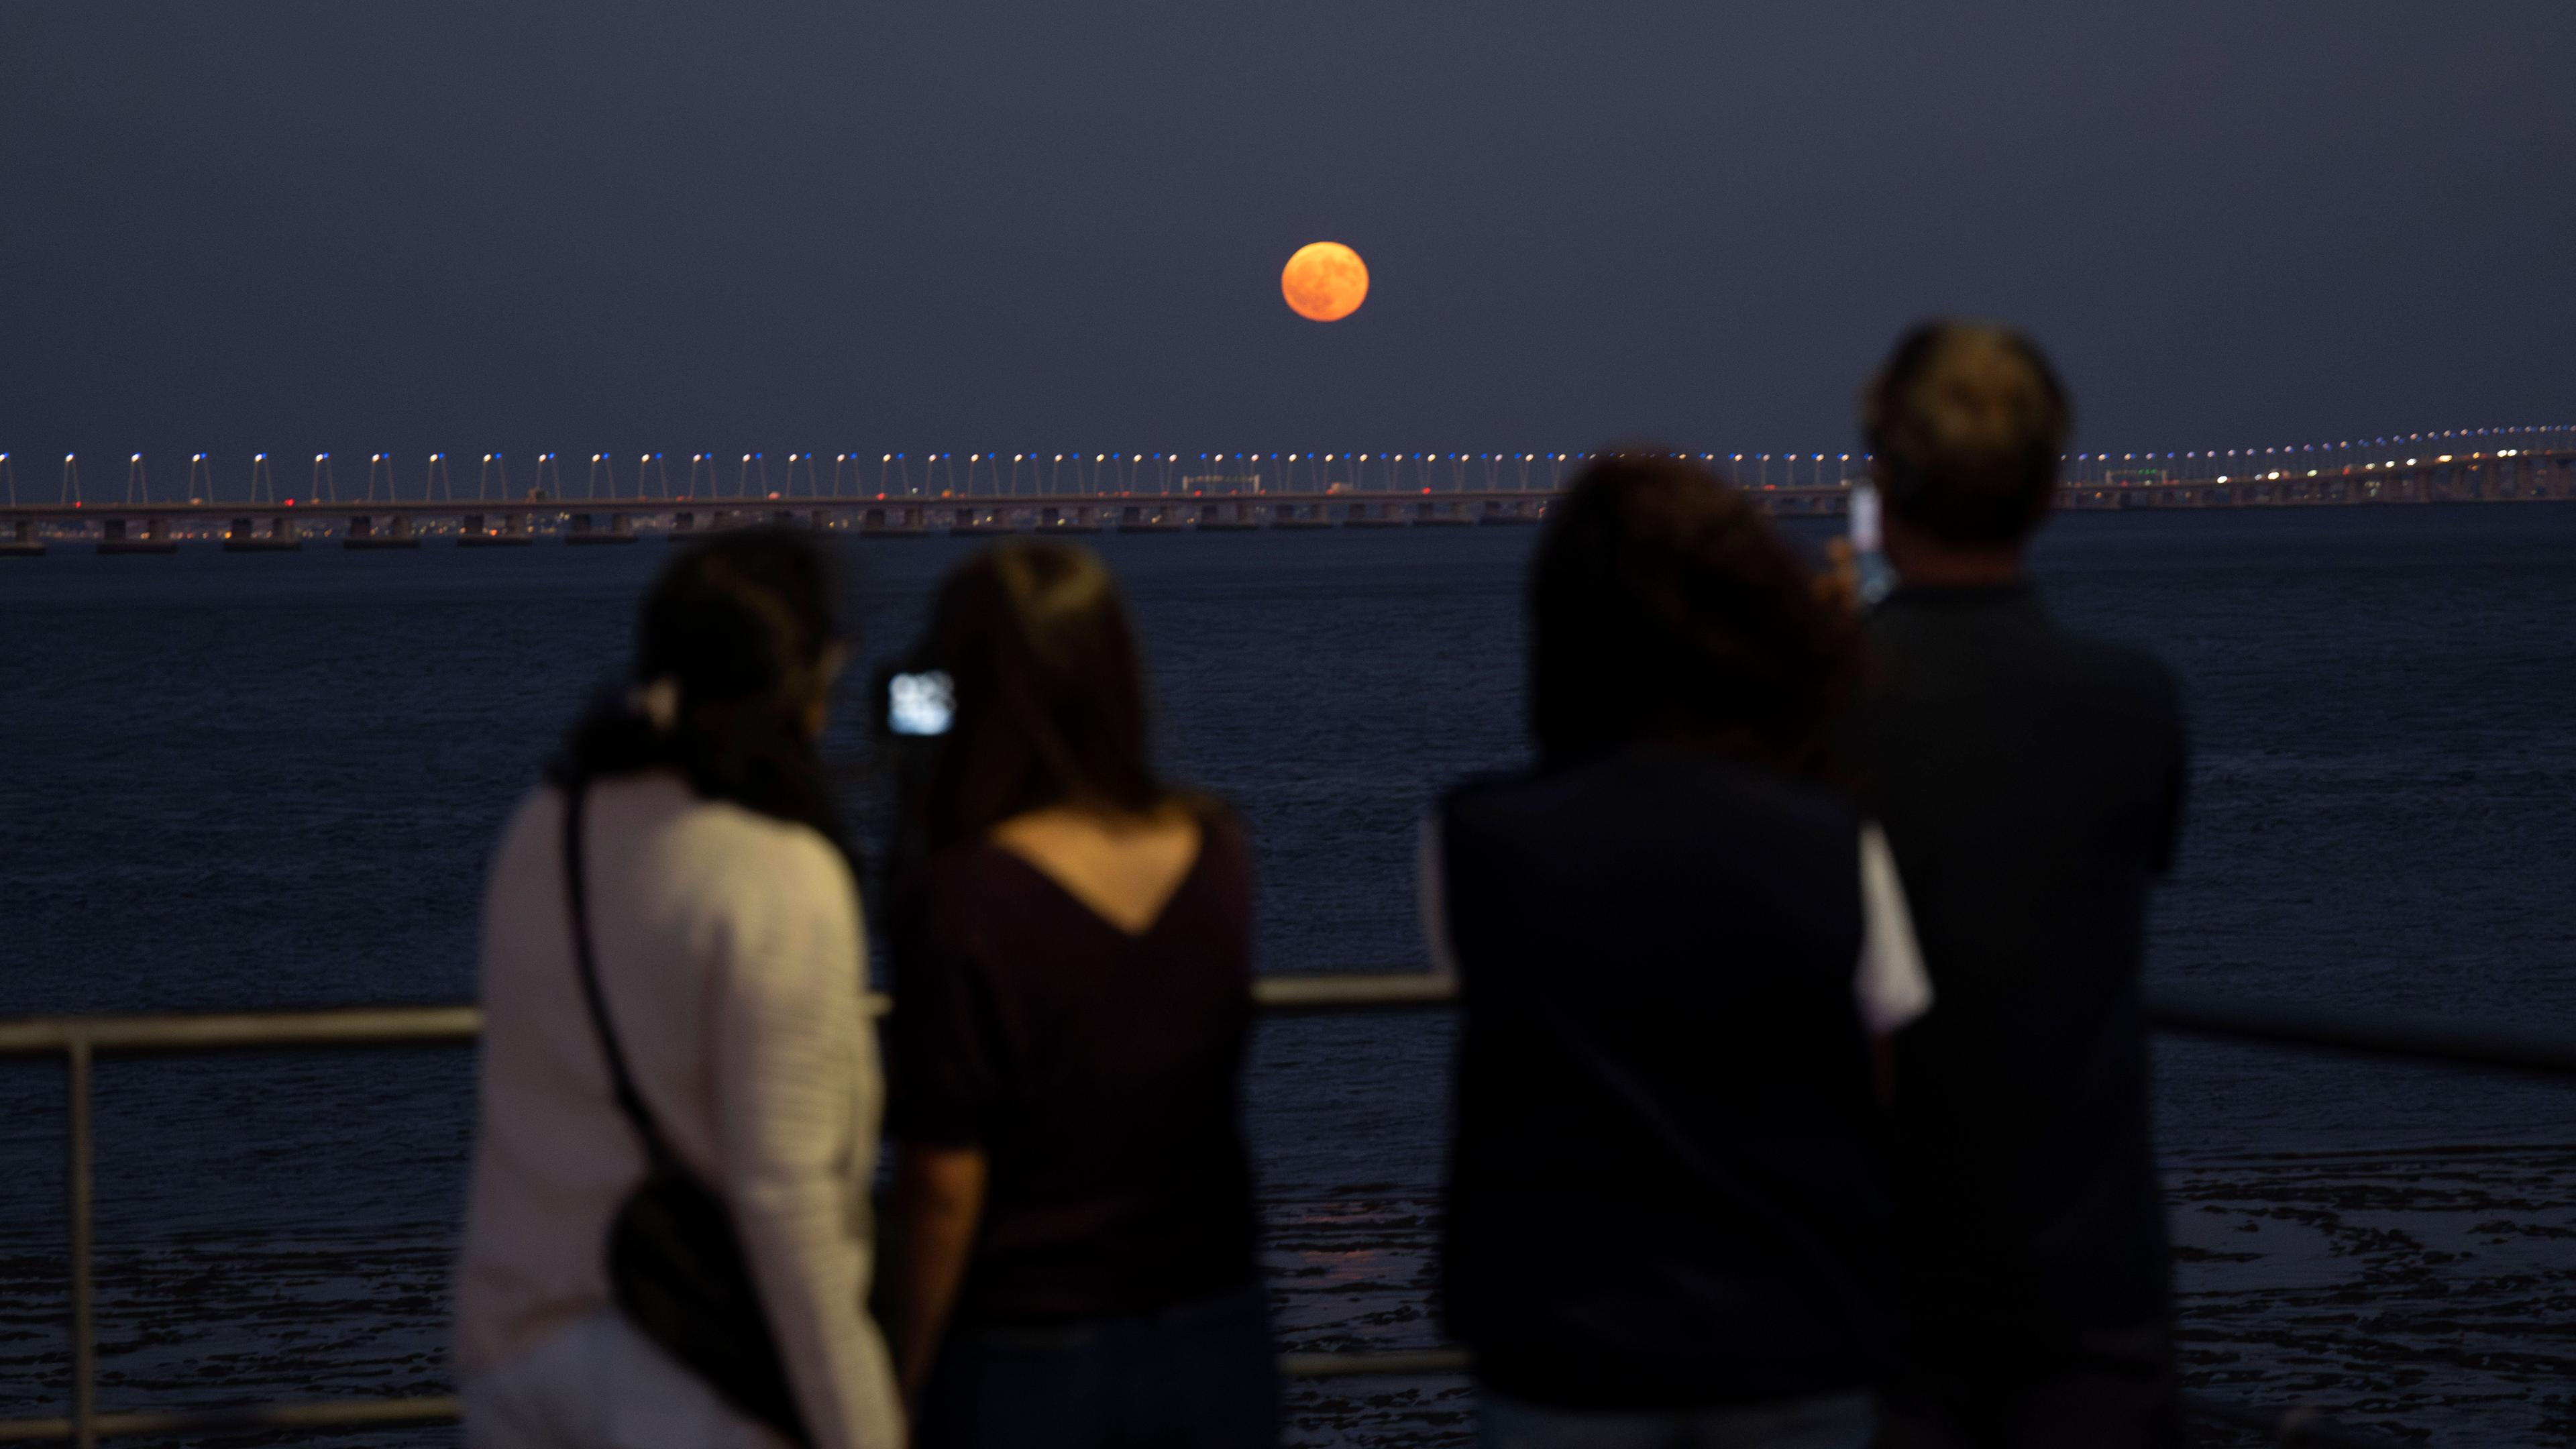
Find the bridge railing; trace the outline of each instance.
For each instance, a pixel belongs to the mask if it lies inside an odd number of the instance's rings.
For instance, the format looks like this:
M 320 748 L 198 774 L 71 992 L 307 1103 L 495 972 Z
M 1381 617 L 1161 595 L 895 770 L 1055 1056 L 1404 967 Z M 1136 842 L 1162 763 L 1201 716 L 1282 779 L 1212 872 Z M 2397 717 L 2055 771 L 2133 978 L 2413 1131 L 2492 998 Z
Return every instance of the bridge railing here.
M 460 1410 L 454 1395 L 268 1403 L 234 1407 L 100 1411 L 96 1401 L 92 1075 L 101 1057 L 205 1054 L 236 1050 L 470 1045 L 482 1030 L 482 1012 L 469 1004 L 228 1013 L 43 1017 L 0 1021 L 0 1059 L 59 1057 L 66 1065 L 67 1193 L 72 1381 L 70 1415 L 0 1420 L 0 1442 L 68 1441 L 87 1449 L 103 1438 L 277 1430 L 323 1431 L 450 1422 Z M 2259 1044 L 2576 1081 L 2576 1043 L 2552 1037 L 2462 1031 L 2280 1007 L 2241 1007 L 2160 998 L 2149 1005 L 2149 1022 L 2159 1030 Z M 1455 1002 L 1454 982 L 1422 972 L 1346 972 L 1262 977 L 1254 984 L 1257 1005 L 1270 1014 L 1436 1010 Z M 1392 1352 L 1284 1354 L 1280 1368 L 1290 1377 L 1456 1374 L 1470 1367 L 1462 1349 L 1424 1349 Z M 2274 1434 L 2282 1444 L 2387 1445 L 2393 1441 L 2336 1427 L 2305 1408 L 2276 1410 L 2194 1397 L 2185 1406 L 2198 1418 Z M 882 1015 L 888 999 L 872 993 L 870 1011 Z

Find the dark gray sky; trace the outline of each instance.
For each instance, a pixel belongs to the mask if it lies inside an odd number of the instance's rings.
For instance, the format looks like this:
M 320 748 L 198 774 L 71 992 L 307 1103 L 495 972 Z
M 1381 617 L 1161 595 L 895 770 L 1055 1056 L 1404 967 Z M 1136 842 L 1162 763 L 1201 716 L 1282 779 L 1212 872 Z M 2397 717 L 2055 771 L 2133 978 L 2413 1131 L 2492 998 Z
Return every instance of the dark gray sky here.
M 1960 310 L 2021 322 L 2054 351 L 2078 394 L 2084 447 L 2242 447 L 2441 427 L 2575 421 L 2576 5 L 2164 0 L 2164 4 L 1262 3 L 432 3 L 28 3 L 0 8 L 0 445 L 25 460 L 79 448 L 114 485 L 130 449 L 183 477 L 187 451 L 215 451 L 234 486 L 249 452 L 506 451 L 1013 449 L 1571 449 L 1630 435 L 1713 449 L 1849 447 L 1853 389 L 1900 325 Z M 1374 272 L 1368 305 L 1332 326 L 1294 318 L 1276 290 L 1286 255 L 1314 238 L 1350 242 Z

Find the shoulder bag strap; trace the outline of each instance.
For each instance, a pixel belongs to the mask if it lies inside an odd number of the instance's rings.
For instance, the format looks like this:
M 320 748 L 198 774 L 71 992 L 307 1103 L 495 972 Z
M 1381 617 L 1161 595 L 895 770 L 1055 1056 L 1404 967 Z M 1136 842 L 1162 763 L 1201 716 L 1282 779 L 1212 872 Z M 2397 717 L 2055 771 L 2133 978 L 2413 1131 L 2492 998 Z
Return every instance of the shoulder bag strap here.
M 649 1160 L 657 1167 L 675 1160 L 634 1083 L 623 1052 L 611 1024 L 596 970 L 587 914 L 582 837 L 582 823 L 587 781 L 577 778 L 565 785 L 563 857 L 575 956 L 584 997 L 611 1079 L 615 1100 L 640 1137 Z

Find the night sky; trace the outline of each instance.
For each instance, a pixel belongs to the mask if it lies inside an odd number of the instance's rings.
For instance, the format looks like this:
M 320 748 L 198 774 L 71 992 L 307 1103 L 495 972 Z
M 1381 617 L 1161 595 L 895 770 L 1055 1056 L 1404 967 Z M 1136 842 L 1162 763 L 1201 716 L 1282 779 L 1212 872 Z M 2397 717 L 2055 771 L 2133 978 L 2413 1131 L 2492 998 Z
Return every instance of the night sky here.
M 167 487 L 206 449 L 239 487 L 249 453 L 460 451 L 843 450 L 1567 449 L 1644 436 L 1715 450 L 1850 448 L 1853 392 L 1898 328 L 1923 314 L 1964 311 L 2022 323 L 2057 355 L 2080 400 L 2082 447 L 2246 447 L 2439 427 L 2575 422 L 2576 5 L 2380 3 L 2015 4 L 1031 3 L 24 3 L 0 9 L 0 445 L 26 462 L 78 448 L 110 487 L 139 448 Z M 1358 315 L 1319 326 L 1283 306 L 1277 271 L 1297 245 L 1321 238 L 1356 246 L 1375 281 Z

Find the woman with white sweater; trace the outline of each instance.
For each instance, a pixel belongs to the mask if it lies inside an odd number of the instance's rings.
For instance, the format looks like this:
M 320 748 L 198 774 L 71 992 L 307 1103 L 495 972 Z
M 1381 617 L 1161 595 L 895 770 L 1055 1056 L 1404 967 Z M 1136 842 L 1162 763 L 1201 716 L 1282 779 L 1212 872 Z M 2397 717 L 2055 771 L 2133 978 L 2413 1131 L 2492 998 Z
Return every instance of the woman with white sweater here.
M 477 1449 L 810 1445 L 823 1449 L 897 1449 L 903 1433 L 884 1346 L 864 1307 L 872 1265 L 868 1196 L 881 1102 L 856 893 L 834 831 L 815 744 L 842 653 L 831 624 L 826 563 L 811 543 L 783 532 L 737 534 L 694 548 L 669 565 L 645 602 L 634 688 L 584 720 L 551 775 L 509 825 L 492 871 L 484 915 L 480 1107 L 457 1312 L 467 1443 Z M 688 1291 L 736 1287 L 733 1332 Z

